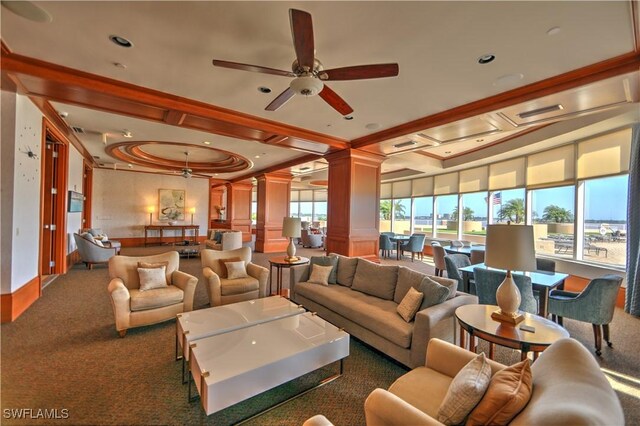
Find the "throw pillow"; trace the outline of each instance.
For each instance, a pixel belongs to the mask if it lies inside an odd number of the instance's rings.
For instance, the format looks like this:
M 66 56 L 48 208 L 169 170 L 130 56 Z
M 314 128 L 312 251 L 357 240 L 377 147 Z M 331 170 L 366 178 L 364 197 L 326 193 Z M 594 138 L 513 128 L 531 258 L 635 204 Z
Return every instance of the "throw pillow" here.
M 482 398 L 488 387 L 491 379 L 491 367 L 486 361 L 484 353 L 481 353 L 464 366 L 453 379 L 445 396 L 437 412 L 437 420 L 447 425 L 460 425 Z
M 490 381 L 489 386 L 484 396 L 477 406 L 472 411 L 466 423 L 467 426 L 484 425 L 507 425 L 528 403 L 532 393 L 532 375 L 530 365 L 528 359 L 497 372 Z
M 402 318 L 407 322 L 412 321 L 422 302 L 424 294 L 418 291 L 411 287 L 401 302 L 397 307 L 397 311 Z
M 138 268 L 145 268 L 149 269 L 156 268 L 165 268 L 165 280 L 168 286 L 169 283 L 167 278 L 166 277 L 166 269 L 168 268 L 169 262 L 167 261 L 163 261 L 161 262 L 138 262 Z
M 316 264 L 311 265 L 311 272 L 309 277 L 308 282 L 313 283 L 320 284 L 328 286 L 329 282 L 328 281 L 333 268 L 332 266 L 324 266 Z
M 85 232 L 81 234 L 82 237 L 87 240 L 93 243 L 97 242 L 96 241 L 94 237 L 91 233 L 87 232 Z
M 310 265 L 331 266 L 330 274 L 328 279 L 328 283 L 336 284 L 336 280 L 337 272 L 338 261 L 337 257 L 333 256 L 312 256 L 310 259 Z
M 415 289 L 419 289 L 420 284 L 425 276 L 425 274 L 403 266 L 399 266 L 398 271 L 398 278 L 397 283 L 394 294 L 394 301 L 397 303 L 401 303 L 401 302 L 411 287 Z
M 353 279 L 352 289 L 387 300 L 393 300 L 397 279 L 398 266 L 384 265 L 379 265 L 363 259 L 359 259 L 354 280 Z
M 222 241 L 222 232 L 218 231 L 216 231 L 214 235 L 214 241 L 218 244 L 220 244 Z
M 240 261 L 226 262 L 225 264 L 227 271 L 227 278 L 230 280 L 244 278 L 248 276 L 246 272 L 245 262 L 241 260 Z
M 358 258 L 353 258 L 334 254 L 329 255 L 338 257 L 338 264 L 336 278 L 336 283 L 344 286 L 351 287 L 352 285 L 358 263 Z
M 419 310 L 422 310 L 427 308 L 441 303 L 446 300 L 449 294 L 449 290 L 446 286 L 441 285 L 425 275 L 418 287 L 419 291 L 424 294 L 424 298 L 422 299 L 422 303 Z
M 94 239 L 94 243 L 99 246 L 102 247 L 104 247 L 104 245 L 102 241 L 98 239 Z
M 242 259 L 238 257 L 231 257 L 233 258 L 220 259 L 218 260 L 221 272 L 220 278 L 226 278 L 228 277 L 228 273 L 226 265 L 227 262 L 234 262 L 241 261 Z
M 430 279 L 448 288 L 449 290 L 449 294 L 447 298 L 448 299 L 455 297 L 457 290 L 458 284 L 458 280 L 434 276 L 429 276 Z
M 139 290 L 142 291 L 147 291 L 152 289 L 168 287 L 167 286 L 165 270 L 167 268 L 163 266 L 160 268 L 137 268 L 139 276 L 140 285 Z

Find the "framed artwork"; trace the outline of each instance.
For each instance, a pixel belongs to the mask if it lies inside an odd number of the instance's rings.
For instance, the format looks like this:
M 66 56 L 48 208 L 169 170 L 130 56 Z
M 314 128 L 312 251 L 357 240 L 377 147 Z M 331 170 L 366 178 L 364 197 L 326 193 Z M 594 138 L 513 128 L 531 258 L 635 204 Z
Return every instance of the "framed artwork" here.
M 159 189 L 159 207 L 158 212 L 160 221 L 182 221 L 185 217 L 185 203 L 186 197 L 185 190 L 165 189 Z
M 83 194 L 69 190 L 68 193 L 68 212 L 82 212 L 84 199 Z

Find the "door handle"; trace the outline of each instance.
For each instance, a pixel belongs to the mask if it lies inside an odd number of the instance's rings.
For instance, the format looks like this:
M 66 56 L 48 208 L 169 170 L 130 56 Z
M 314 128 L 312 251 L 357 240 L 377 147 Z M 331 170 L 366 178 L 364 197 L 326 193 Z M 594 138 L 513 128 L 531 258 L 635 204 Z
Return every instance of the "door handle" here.
M 47 224 L 45 224 L 44 227 L 44 229 L 48 229 L 51 227 Z

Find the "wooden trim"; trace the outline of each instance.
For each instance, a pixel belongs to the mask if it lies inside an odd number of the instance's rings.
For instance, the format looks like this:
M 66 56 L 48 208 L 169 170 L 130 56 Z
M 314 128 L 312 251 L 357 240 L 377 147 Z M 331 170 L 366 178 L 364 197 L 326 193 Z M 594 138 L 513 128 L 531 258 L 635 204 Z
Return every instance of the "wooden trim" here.
M 74 250 L 73 252 L 69 253 L 66 257 L 66 264 L 67 270 L 68 270 L 76 264 L 81 262 L 81 258 L 78 250 Z
M 231 179 L 230 182 L 238 182 L 256 177 L 260 175 L 268 174 L 276 172 L 293 167 L 297 165 L 316 160 L 322 156 L 314 154 L 306 154 L 308 155 L 291 160 L 263 169 L 259 170 Z
M 14 292 L 9 294 L 2 294 L 0 297 L 0 322 L 5 323 L 14 321 L 16 319 L 34 303 L 41 295 L 41 281 L 40 276 L 36 276 Z
M 91 228 L 92 222 L 92 206 L 93 184 L 93 168 L 90 164 L 83 160 L 83 193 L 84 199 L 82 217 L 82 228 Z
M 520 103 L 556 93 L 633 71 L 637 71 L 640 66 L 640 52 L 634 51 L 556 76 L 486 98 L 428 116 L 397 126 L 353 140 L 351 144 L 352 148 L 360 148 L 390 139 L 442 125 L 497 110 Z

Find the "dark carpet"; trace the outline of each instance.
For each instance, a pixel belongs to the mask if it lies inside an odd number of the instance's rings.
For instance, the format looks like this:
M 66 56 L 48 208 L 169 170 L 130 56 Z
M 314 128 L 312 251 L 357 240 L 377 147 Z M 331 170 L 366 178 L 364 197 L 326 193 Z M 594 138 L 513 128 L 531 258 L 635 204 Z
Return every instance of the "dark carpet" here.
M 2 424 L 144 425 L 231 424 L 314 384 L 317 380 L 337 372 L 337 363 L 210 416 L 205 415 L 199 401 L 192 403 L 187 402 L 187 386 L 180 383 L 181 363 L 174 360 L 175 321 L 169 321 L 162 324 L 130 330 L 124 339 L 118 338 L 114 326 L 113 315 L 107 290 L 108 274 L 105 266 L 97 266 L 90 271 L 77 264 L 64 276 L 59 277 L 43 290 L 43 297 L 14 322 L 1 325 L 1 360 Z M 313 415 L 321 413 L 338 425 L 364 425 L 363 403 L 367 395 L 377 387 L 387 388 L 394 380 L 405 372 L 405 368 L 355 339 L 351 339 L 350 355 L 344 362 L 344 376 L 249 422 L 254 425 L 299 425 Z M 620 397 L 628 424 L 640 424 L 639 319 L 617 310 L 611 331 L 614 348 L 605 348 L 599 362 Z M 200 278 L 195 299 L 196 308 L 208 307 L 199 258 L 181 260 L 181 269 Z M 590 325 L 567 320 L 566 326 L 570 334 L 591 350 L 593 345 Z M 14 419 L 10 409 L 32 409 L 31 417 L 41 414 L 38 410 L 59 410 L 47 412 L 64 418 L 52 419 L 40 418 Z M 497 348 L 496 359 L 509 363 L 519 361 L 519 354 L 509 349 Z M 400 263 L 425 272 L 434 272 L 429 262 L 384 260 L 385 263 Z M 123 254 L 135 255 L 159 252 L 166 248 L 123 249 Z M 255 253 L 254 261 L 267 267 L 269 255 Z M 323 254 L 321 250 L 299 250 L 299 254 L 306 256 Z M 285 273 L 284 286 L 288 287 L 288 277 Z

